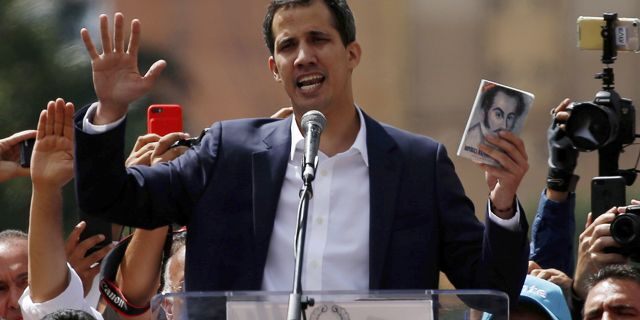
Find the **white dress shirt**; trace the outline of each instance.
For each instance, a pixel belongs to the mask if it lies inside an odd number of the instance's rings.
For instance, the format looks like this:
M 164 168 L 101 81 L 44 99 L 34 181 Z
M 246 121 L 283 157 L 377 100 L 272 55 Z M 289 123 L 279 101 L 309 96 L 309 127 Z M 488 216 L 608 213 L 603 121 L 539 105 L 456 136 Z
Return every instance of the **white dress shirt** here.
M 330 157 L 319 151 L 319 161 L 316 175 L 313 185 L 313 196 L 309 203 L 302 276 L 302 290 L 367 290 L 369 285 L 369 207 L 370 203 L 369 186 L 368 157 L 366 141 L 366 127 L 359 108 L 360 128 L 353 144 L 348 150 Z M 302 187 L 301 168 L 304 140 L 295 120 L 291 123 L 291 151 L 280 196 L 263 276 L 262 289 L 269 291 L 290 291 L 293 285 L 294 263 L 294 239 L 300 188 Z

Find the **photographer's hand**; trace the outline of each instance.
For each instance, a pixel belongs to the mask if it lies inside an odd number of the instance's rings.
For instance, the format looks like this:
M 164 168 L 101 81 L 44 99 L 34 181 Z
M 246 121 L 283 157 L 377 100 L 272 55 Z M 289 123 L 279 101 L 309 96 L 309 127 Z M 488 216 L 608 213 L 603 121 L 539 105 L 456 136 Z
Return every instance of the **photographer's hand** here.
M 22 168 L 19 163 L 20 155 L 20 142 L 36 137 L 36 130 L 26 130 L 14 134 L 6 138 L 0 140 L 0 182 L 6 181 L 16 177 L 25 176 L 29 176 L 30 173 L 29 168 Z
M 133 149 L 128 157 L 125 162 L 125 166 L 129 167 L 133 165 L 144 165 L 151 166 L 151 155 L 161 137 L 159 135 L 152 133 L 151 133 L 138 137 L 135 144 Z
M 618 213 L 618 208 L 615 207 L 602 214 L 592 222 L 592 215 L 590 212 L 587 218 L 586 228 L 579 237 L 579 243 L 576 268 L 574 277 L 573 290 L 580 299 L 585 299 L 587 291 L 586 288 L 586 282 L 589 277 L 598 270 L 607 265 L 627 263 L 627 258 L 620 254 L 614 253 L 605 253 L 605 248 L 610 247 L 619 247 L 611 235 L 610 230 L 610 224 Z
M 565 124 L 570 115 L 567 109 L 572 103 L 570 99 L 566 98 L 555 108 L 551 110 L 552 122 L 548 130 L 547 138 L 549 155 L 548 162 L 549 167 L 547 181 L 547 188 L 546 195 L 548 199 L 560 202 L 566 200 L 570 191 L 572 191 L 575 187 L 578 177 L 573 174 L 576 166 L 579 152 L 574 147 L 570 140 L 566 135 L 565 128 Z
M 114 16 L 114 38 L 112 39 L 109 31 L 108 18 L 104 14 L 100 16 L 100 29 L 103 53 L 99 55 L 86 28 L 81 29 L 81 37 L 91 58 L 94 86 L 99 103 L 97 111 L 92 122 L 97 125 L 112 123 L 126 114 L 129 104 L 150 91 L 156 80 L 166 66 L 166 62 L 162 60 L 156 61 L 143 77 L 140 73 L 138 67 L 138 48 L 140 39 L 141 27 L 139 20 L 135 19 L 131 21 L 131 30 L 128 47 L 125 52 L 124 35 L 124 16 L 118 12 Z
M 187 133 L 171 133 L 164 136 L 159 140 L 155 148 L 152 153 L 151 158 L 151 166 L 159 163 L 171 161 L 186 152 L 190 148 L 183 146 L 171 147 L 174 143 L 182 139 L 187 139 L 191 136 Z

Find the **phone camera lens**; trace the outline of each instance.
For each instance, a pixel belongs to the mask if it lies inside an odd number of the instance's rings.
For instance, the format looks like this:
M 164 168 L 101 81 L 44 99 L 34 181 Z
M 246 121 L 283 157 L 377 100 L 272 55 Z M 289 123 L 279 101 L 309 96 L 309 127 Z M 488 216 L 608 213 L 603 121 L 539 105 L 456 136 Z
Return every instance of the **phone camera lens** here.
M 160 113 L 164 110 L 161 108 L 153 108 L 152 111 L 154 113 Z

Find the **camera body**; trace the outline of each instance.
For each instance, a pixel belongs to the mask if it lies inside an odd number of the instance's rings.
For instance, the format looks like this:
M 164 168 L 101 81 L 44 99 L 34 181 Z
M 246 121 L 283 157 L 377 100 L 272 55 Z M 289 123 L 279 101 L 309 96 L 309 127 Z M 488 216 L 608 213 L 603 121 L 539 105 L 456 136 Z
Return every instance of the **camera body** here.
M 602 90 L 597 93 L 593 102 L 587 102 L 575 103 L 571 110 L 571 116 L 568 120 L 566 125 L 567 135 L 572 142 L 575 148 L 581 151 L 591 151 L 602 148 L 615 142 L 621 146 L 625 144 L 633 143 L 635 139 L 635 109 L 632 104 L 631 100 L 620 97 L 616 91 L 612 90 Z
M 640 256 L 640 205 L 634 205 L 627 207 L 625 213 L 615 217 L 610 226 L 610 231 L 613 238 L 617 243 L 621 245 L 622 248 L 615 250 L 624 255 L 631 256 L 635 255 Z

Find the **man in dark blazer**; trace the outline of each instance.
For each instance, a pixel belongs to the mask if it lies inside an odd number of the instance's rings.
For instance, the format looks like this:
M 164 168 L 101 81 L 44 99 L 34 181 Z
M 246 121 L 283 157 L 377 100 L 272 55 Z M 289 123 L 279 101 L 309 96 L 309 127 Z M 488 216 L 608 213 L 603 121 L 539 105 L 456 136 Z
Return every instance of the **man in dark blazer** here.
M 360 61 L 361 49 L 356 41 L 353 17 L 345 1 L 337 0 L 288 1 L 276 0 L 269 6 L 264 25 L 265 39 L 270 50 L 269 66 L 275 80 L 281 82 L 291 100 L 294 116 L 283 120 L 259 119 L 226 121 L 214 124 L 199 145 L 173 161 L 152 167 L 124 168 L 123 133 L 128 104 L 147 92 L 165 65 L 164 61 L 157 61 L 145 76 L 138 74 L 136 57 L 140 23 L 134 19 L 129 47 L 125 53 L 122 32 L 123 16 L 116 13 L 114 42 L 110 39 L 106 15 L 100 18 L 104 54 L 98 54 L 86 30 L 81 33 L 91 58 L 98 102 L 80 111 L 76 117 L 76 179 L 79 202 L 82 209 L 121 224 L 152 228 L 174 222 L 188 226 L 185 280 L 187 290 L 273 290 L 281 287 L 277 279 L 293 279 L 293 274 L 280 272 L 293 263 L 293 252 L 289 251 L 286 259 L 277 259 L 283 247 L 292 246 L 294 235 L 280 232 L 285 216 L 295 212 L 297 193 L 285 192 L 292 185 L 301 185 L 296 159 L 301 152 L 299 125 L 302 114 L 313 109 L 321 111 L 328 121 L 320 143 L 320 165 L 345 157 L 354 163 L 354 170 L 336 169 L 349 177 L 346 184 L 336 170 L 334 180 L 342 182 L 335 189 L 351 192 L 325 192 L 316 188 L 313 201 L 318 205 L 323 197 L 342 204 L 328 213 L 339 219 L 352 214 L 358 217 L 340 225 L 326 223 L 340 230 L 325 238 L 331 258 L 321 261 L 330 269 L 317 274 L 329 278 L 337 274 L 354 283 L 345 286 L 351 289 L 437 289 L 439 271 L 444 271 L 457 288 L 485 288 L 506 291 L 515 302 L 526 274 L 528 249 L 526 218 L 515 197 L 517 187 L 528 168 L 526 152 L 520 139 L 509 133 L 489 138 L 491 143 L 500 147 L 503 151 L 487 148 L 485 152 L 498 161 L 502 167 L 484 166 L 490 191 L 486 227 L 479 222 L 443 146 L 434 140 L 378 123 L 356 107 L 352 93 L 351 74 Z M 354 229 L 355 244 L 369 248 L 345 253 L 340 250 L 354 245 L 351 240 L 332 244 L 333 236 L 340 237 Z M 323 278 L 316 287 L 326 290 L 344 287 L 328 285 Z M 305 265 L 304 273 L 313 273 L 312 265 Z M 339 211 L 353 205 L 349 201 L 356 202 L 353 210 Z

